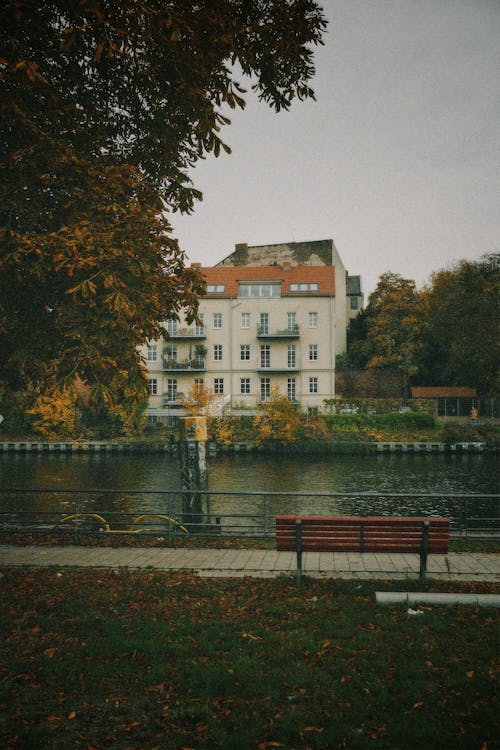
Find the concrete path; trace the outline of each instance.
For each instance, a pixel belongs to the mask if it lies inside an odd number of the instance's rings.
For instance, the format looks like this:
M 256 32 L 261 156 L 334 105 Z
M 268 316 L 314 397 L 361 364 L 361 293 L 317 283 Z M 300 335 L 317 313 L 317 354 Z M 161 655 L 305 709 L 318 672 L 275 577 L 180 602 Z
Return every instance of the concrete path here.
M 179 571 L 193 571 L 201 576 L 212 577 L 275 577 L 281 575 L 294 575 L 296 568 L 296 553 L 251 549 L 200 549 L 83 547 L 73 546 L 32 546 L 0 545 L 0 567 L 55 567 L 153 569 Z M 386 553 L 373 553 L 305 552 L 303 556 L 303 575 L 326 578 L 387 579 L 406 579 L 418 577 L 419 559 L 418 554 Z M 428 555 L 428 578 L 452 580 L 500 582 L 500 554 L 462 553 L 442 555 Z

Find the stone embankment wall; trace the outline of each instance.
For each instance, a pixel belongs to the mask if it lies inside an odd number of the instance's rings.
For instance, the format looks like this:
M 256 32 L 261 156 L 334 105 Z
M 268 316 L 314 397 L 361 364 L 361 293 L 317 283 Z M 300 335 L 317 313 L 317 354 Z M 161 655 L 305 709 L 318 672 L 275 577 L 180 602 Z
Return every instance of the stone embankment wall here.
M 238 443 L 221 447 L 212 442 L 208 442 L 208 454 L 213 457 L 219 449 L 225 452 L 243 453 L 260 450 L 268 452 L 346 454 L 415 453 L 479 453 L 485 449 L 485 443 L 476 442 L 449 444 L 437 442 L 352 442 L 310 441 L 306 443 L 294 443 L 288 446 L 262 446 L 258 449 L 254 444 Z M 50 441 L 5 441 L 0 443 L 0 452 L 82 453 L 160 453 L 177 454 L 177 444 L 169 442 L 67 441 L 62 442 Z

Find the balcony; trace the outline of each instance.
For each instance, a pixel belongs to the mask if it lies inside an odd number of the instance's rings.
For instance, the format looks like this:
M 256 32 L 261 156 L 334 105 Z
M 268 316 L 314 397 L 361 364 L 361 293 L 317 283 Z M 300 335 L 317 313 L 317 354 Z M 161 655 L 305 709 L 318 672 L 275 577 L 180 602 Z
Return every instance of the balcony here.
M 202 340 L 206 339 L 206 329 L 201 327 L 196 328 L 185 328 L 175 329 L 168 333 L 168 340 L 190 340 L 188 341 Z
M 290 366 L 287 364 L 279 365 L 281 364 L 267 365 L 264 364 L 259 361 L 256 368 L 257 372 L 262 373 L 275 374 L 286 373 L 295 374 L 299 372 L 298 365 Z
M 258 327 L 257 332 L 257 339 L 276 340 L 296 339 L 300 338 L 300 334 L 298 325 L 286 329 L 270 331 L 267 327 Z
M 162 397 L 162 407 L 166 408 L 175 409 L 179 409 L 183 407 L 183 403 L 180 399 L 184 394 L 180 392 L 175 393 L 170 395 L 165 393 Z
M 184 372 L 193 373 L 206 371 L 206 360 L 203 358 L 197 358 L 179 361 L 172 359 L 163 358 L 163 371 L 168 372 L 182 373 Z

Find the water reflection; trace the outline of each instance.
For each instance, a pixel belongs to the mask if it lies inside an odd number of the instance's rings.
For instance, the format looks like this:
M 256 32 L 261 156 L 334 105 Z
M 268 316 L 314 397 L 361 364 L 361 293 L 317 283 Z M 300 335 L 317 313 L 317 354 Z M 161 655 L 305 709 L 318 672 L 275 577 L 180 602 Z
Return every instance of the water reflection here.
M 497 458 L 490 455 L 395 455 L 367 456 L 289 457 L 257 455 L 225 455 L 211 461 L 209 467 L 209 488 L 212 493 L 277 492 L 286 493 L 270 500 L 261 495 L 254 496 L 214 494 L 211 500 L 211 514 L 259 516 L 265 514 L 271 518 L 278 514 L 357 514 L 376 515 L 418 513 L 459 516 L 461 509 L 460 501 L 448 497 L 425 499 L 365 498 L 360 493 L 498 493 Z M 32 489 L 51 488 L 61 492 L 25 495 L 18 493 L 0 494 L 1 511 L 14 509 L 74 512 L 78 500 L 79 512 L 97 510 L 109 513 L 166 513 L 173 516 L 179 509 L 180 471 L 177 458 L 168 455 L 56 454 L 0 454 L 0 487 Z M 498 515 L 498 502 L 477 501 L 473 509 L 476 515 Z M 67 488 L 96 491 L 84 497 L 64 493 Z M 352 497 L 334 498 L 323 495 L 342 492 L 355 493 Z M 111 494 L 103 493 L 106 488 L 123 491 Z M 169 496 L 157 495 L 161 490 L 176 493 Z M 137 490 L 132 494 L 124 494 L 124 490 Z M 290 493 L 303 493 L 299 499 Z M 144 496 L 139 491 L 153 492 Z

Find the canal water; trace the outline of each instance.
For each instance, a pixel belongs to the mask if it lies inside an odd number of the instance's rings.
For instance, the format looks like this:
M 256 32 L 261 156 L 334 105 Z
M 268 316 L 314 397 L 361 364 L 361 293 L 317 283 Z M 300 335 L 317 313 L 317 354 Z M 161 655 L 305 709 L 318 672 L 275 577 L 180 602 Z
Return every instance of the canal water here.
M 312 457 L 223 454 L 209 461 L 210 513 L 222 515 L 326 514 L 399 515 L 424 513 L 459 517 L 463 511 L 462 502 L 449 496 L 458 494 L 499 493 L 497 456 L 489 454 L 454 455 L 399 454 L 364 456 L 336 456 Z M 57 493 L 0 492 L 0 510 L 52 511 L 56 512 L 76 510 L 130 513 L 178 513 L 180 509 L 180 470 L 178 458 L 164 454 L 35 454 L 11 453 L 0 455 L 0 488 L 24 490 L 56 489 Z M 468 500 L 468 514 L 485 518 L 499 516 L 499 499 Z M 408 494 L 403 498 L 366 498 L 361 495 L 368 492 Z M 78 496 L 65 493 L 66 489 L 94 490 L 89 494 Z M 440 495 L 433 498 L 411 498 L 416 493 Z M 328 493 L 350 493 L 349 498 L 328 497 Z M 269 499 L 258 493 L 284 493 Z M 165 491 L 176 494 L 171 497 L 155 494 Z M 99 491 L 111 489 L 119 491 L 110 495 Z

